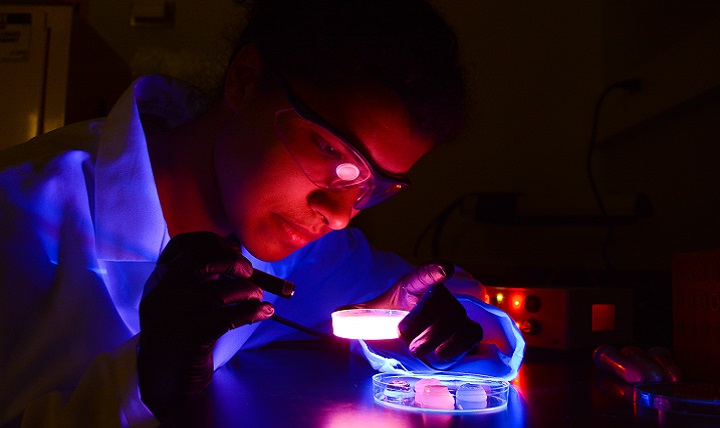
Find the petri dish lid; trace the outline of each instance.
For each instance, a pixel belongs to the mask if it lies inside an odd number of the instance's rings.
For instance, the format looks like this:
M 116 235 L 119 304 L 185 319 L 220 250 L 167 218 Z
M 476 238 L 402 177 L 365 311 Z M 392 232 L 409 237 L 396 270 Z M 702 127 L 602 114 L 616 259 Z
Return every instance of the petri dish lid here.
M 347 310 L 336 311 L 331 314 L 332 319 L 333 333 L 336 336 L 349 339 L 377 340 L 398 338 L 399 334 L 398 329 L 398 324 L 409 312 L 405 311 L 386 309 L 349 309 Z
M 701 383 L 647 383 L 634 386 L 634 400 L 637 406 L 654 411 L 687 415 L 694 415 L 715 418 L 720 422 L 720 385 Z

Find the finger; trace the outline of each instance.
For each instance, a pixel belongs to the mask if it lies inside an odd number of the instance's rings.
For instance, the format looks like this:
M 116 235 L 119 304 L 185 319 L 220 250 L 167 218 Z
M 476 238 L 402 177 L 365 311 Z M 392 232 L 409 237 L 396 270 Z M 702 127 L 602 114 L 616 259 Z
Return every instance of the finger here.
M 483 337 L 483 329 L 479 324 L 467 318 L 464 324 L 460 326 L 448 340 L 442 343 L 435 349 L 435 353 L 438 358 L 447 362 L 458 360 L 480 343 Z
M 247 279 L 253 272 L 251 263 L 243 256 L 240 246 L 234 241 L 209 232 L 194 232 L 177 235 L 171 239 L 159 259 L 159 264 L 165 264 L 171 267 L 177 276 L 188 275 L 195 277 L 212 277 L 216 275 L 228 275 Z
M 218 312 L 218 324 L 216 327 L 217 337 L 230 330 L 256 322 L 265 320 L 271 317 L 274 312 L 274 307 L 271 303 L 252 300 L 238 302 L 233 305 L 223 307 Z
M 160 326 L 158 333 L 161 341 L 180 346 L 212 346 L 216 340 L 229 330 L 269 318 L 274 312 L 274 308 L 270 303 L 257 300 L 242 300 L 229 305 L 208 307 L 207 301 L 203 302 L 199 299 L 193 302 L 189 299 L 177 300 L 173 299 L 172 304 L 179 303 L 172 310 L 170 315 L 162 315 L 158 317 L 151 314 L 144 319 L 155 319 L 155 326 Z M 152 331 L 151 327 L 144 326 L 143 332 L 148 333 Z M 192 293 L 182 293 L 187 297 L 192 297 Z M 196 293 L 195 297 L 203 297 Z
M 457 323 L 451 320 L 440 320 L 428 327 L 416 337 L 412 339 L 408 347 L 411 353 L 412 354 L 417 357 L 421 357 L 434 350 L 443 343 L 452 337 L 457 327 Z
M 205 261 L 204 265 L 200 266 L 197 272 L 200 275 L 205 275 L 209 277 L 218 276 L 231 276 L 237 278 L 249 278 L 253 272 L 253 268 L 250 262 L 242 255 L 241 251 L 234 251 L 230 249 L 224 252 L 218 252 L 214 258 Z
M 401 278 L 399 282 L 403 284 L 402 287 L 409 293 L 416 296 L 422 296 L 430 286 L 440 283 L 450 278 L 454 273 L 454 264 L 443 262 L 432 262 L 420 266 L 408 274 Z
M 217 297 L 213 293 L 209 293 L 201 288 L 195 287 L 190 288 L 180 288 L 169 290 L 165 290 L 161 293 L 156 291 L 143 298 L 140 304 L 140 309 L 142 313 L 147 313 L 148 316 L 153 316 L 152 312 L 158 312 L 158 308 L 171 311 L 175 313 L 192 312 L 215 309 L 221 306 Z
M 205 290 L 211 300 L 217 306 L 223 306 L 236 303 L 240 301 L 249 300 L 262 300 L 264 296 L 264 292 L 260 287 L 246 279 L 224 276 L 216 280 L 208 281 L 207 280 Z
M 167 288 L 161 293 L 152 293 L 141 301 L 141 311 L 146 314 L 148 305 L 155 307 L 163 307 L 175 313 L 189 313 L 213 310 L 245 300 L 261 301 L 264 296 L 264 291 L 254 284 L 247 280 L 228 277 L 223 277 L 216 280 L 205 281 L 196 287 L 187 287 Z
M 421 334 L 424 330 L 442 318 L 462 319 L 467 315 L 465 309 L 443 284 L 435 284 L 429 288 L 423 297 L 418 303 L 399 324 L 399 329 L 402 337 L 410 338 L 414 338 Z

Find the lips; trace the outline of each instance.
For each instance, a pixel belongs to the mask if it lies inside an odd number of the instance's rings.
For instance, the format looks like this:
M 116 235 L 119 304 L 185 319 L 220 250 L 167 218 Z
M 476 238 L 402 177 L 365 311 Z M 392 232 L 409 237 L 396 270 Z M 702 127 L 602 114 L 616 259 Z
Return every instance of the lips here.
M 306 230 L 288 221 L 276 213 L 274 216 L 277 223 L 285 234 L 290 244 L 294 247 L 300 248 L 317 239 L 321 236 L 310 233 Z

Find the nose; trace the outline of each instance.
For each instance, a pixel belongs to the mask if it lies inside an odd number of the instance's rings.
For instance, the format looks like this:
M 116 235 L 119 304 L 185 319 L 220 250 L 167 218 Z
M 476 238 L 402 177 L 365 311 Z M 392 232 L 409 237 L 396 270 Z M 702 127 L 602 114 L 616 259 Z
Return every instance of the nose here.
M 359 211 L 353 208 L 361 189 L 355 188 L 341 190 L 329 190 L 319 189 L 311 193 L 309 197 L 309 201 L 310 207 L 322 215 L 327 225 L 333 230 L 340 230 L 348 226 L 349 222 Z

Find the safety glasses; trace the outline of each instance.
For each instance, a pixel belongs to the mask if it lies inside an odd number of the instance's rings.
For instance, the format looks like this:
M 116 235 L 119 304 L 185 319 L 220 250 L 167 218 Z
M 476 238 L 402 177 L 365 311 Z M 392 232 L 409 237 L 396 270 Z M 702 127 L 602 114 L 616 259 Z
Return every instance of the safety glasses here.
M 377 204 L 393 196 L 403 189 L 409 187 L 410 183 L 406 178 L 382 173 L 352 144 L 319 115 L 311 109 L 301 100 L 284 80 L 276 77 L 292 107 L 277 111 L 275 115 L 275 125 L 278 136 L 303 172 L 312 183 L 321 189 L 342 190 L 353 188 L 360 188 L 360 194 L 354 205 L 355 209 L 361 210 Z

